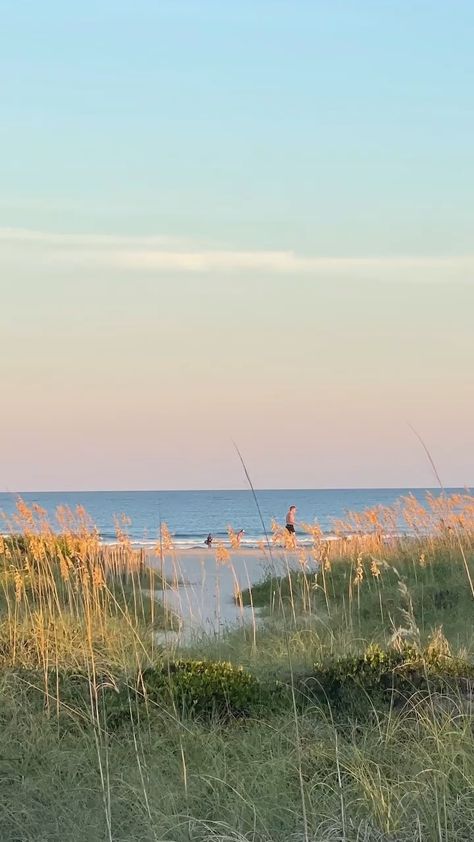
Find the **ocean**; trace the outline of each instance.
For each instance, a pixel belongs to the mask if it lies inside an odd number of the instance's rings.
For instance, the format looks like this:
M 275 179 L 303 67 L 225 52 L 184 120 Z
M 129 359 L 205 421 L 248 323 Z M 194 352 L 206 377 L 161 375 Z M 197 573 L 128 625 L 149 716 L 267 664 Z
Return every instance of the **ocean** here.
M 20 495 L 29 504 L 36 503 L 45 509 L 52 519 L 57 505 L 83 506 L 95 523 L 104 542 L 115 542 L 114 517 L 125 514 L 131 521 L 127 531 L 134 544 L 145 546 L 156 543 L 160 522 L 166 522 L 177 546 L 186 547 L 202 547 L 205 537 L 210 533 L 217 539 L 227 539 L 227 525 L 236 530 L 245 529 L 242 545 L 253 546 L 264 538 L 264 531 L 251 490 L 212 491 L 120 491 L 72 492 L 26 492 Z M 343 517 L 348 510 L 361 510 L 379 504 L 386 506 L 394 504 L 400 497 L 412 493 L 422 502 L 428 490 L 435 495 L 441 494 L 439 489 L 378 489 L 260 490 L 256 492 L 265 527 L 269 531 L 272 518 L 282 523 L 290 505 L 297 505 L 297 521 L 311 523 L 316 519 L 324 532 L 331 534 L 332 519 Z M 8 519 L 14 512 L 18 495 L 2 492 L 0 496 L 0 510 Z M 0 522 L 0 533 L 9 531 L 7 522 Z M 448 493 L 461 492 L 465 489 L 445 489 Z

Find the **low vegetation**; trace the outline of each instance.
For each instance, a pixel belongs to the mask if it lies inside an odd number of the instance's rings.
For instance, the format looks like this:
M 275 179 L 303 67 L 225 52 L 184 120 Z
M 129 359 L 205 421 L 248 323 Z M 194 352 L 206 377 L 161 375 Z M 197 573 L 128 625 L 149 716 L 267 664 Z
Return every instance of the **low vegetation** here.
M 166 583 L 127 539 L 125 520 L 117 523 L 117 547 L 104 549 L 85 512 L 61 510 L 54 528 L 40 509 L 30 510 L 20 501 L 11 537 L 0 539 L 0 715 L 2 734 L 0 757 L 0 840 L 7 842 L 71 842 L 78 839 L 123 842 L 205 842 L 317 842 L 397 842 L 471 840 L 474 823 L 474 658 L 472 572 L 474 568 L 474 507 L 468 494 L 440 501 L 428 499 L 424 512 L 409 499 L 403 514 L 411 529 L 411 537 L 398 538 L 393 527 L 401 512 L 375 511 L 350 516 L 335 529 L 335 541 L 325 542 L 316 524 L 308 526 L 312 545 L 287 556 L 284 531 L 275 524 L 266 578 L 246 592 L 235 592 L 238 603 L 254 609 L 249 625 L 180 649 L 165 645 L 158 632 L 175 627 L 176 619 L 161 606 L 159 594 Z M 156 549 L 158 554 L 175 552 L 165 526 Z M 216 547 L 216 564 L 235 564 L 226 547 Z

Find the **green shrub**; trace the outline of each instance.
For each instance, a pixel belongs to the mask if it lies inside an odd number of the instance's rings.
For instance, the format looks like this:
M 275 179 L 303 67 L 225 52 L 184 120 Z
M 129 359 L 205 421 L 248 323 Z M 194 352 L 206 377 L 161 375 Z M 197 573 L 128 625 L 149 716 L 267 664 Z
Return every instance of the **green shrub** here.
M 241 668 L 228 663 L 210 661 L 176 660 L 157 666 L 147 668 L 138 674 L 133 684 L 123 685 L 114 690 L 110 682 L 104 682 L 99 706 L 103 705 L 109 727 L 115 728 L 133 718 L 138 719 L 165 708 L 180 717 L 191 716 L 206 720 L 220 719 L 227 720 L 231 718 L 249 716 L 261 709 L 265 701 L 265 691 L 255 677 Z
M 406 645 L 400 650 L 390 649 L 385 651 L 377 646 L 370 646 L 363 655 L 328 660 L 315 666 L 311 674 L 304 677 L 299 683 L 299 690 L 303 701 L 325 700 L 334 710 L 352 708 L 361 711 L 361 705 L 369 712 L 372 703 L 376 706 L 394 702 L 403 703 L 415 693 L 442 692 L 448 689 L 469 690 L 474 678 L 474 665 L 432 645 L 421 651 L 412 646 Z
M 241 668 L 225 662 L 177 660 L 169 663 L 158 669 L 152 668 L 146 669 L 142 674 L 142 681 L 146 695 L 152 702 L 159 701 L 163 698 L 171 703 L 180 713 L 210 716 L 217 715 L 246 716 L 263 702 L 262 687 L 256 678 Z
M 268 691 L 253 675 L 229 663 L 209 661 L 177 660 L 146 668 L 130 679 L 123 676 L 119 678 L 105 674 L 96 676 L 94 684 L 86 673 L 63 670 L 58 672 L 52 670 L 48 676 L 48 693 L 42 687 L 42 677 L 38 674 L 34 680 L 29 672 L 28 681 L 37 703 L 40 696 L 44 703 L 49 695 L 53 709 L 58 698 L 61 717 L 66 726 L 71 717 L 79 721 L 89 721 L 93 715 L 103 726 L 114 729 L 132 720 L 137 721 L 164 707 L 175 715 L 197 717 L 207 720 L 249 716 L 259 711 L 270 699 Z
M 250 673 L 229 663 L 216 661 L 175 660 L 148 667 L 131 677 L 97 674 L 93 683 L 86 673 L 63 670 L 49 672 L 47 690 L 44 684 L 44 675 L 34 672 L 25 673 L 21 684 L 30 688 L 29 695 L 36 707 L 47 705 L 50 710 L 58 710 L 63 727 L 68 730 L 73 722 L 90 724 L 93 717 L 103 728 L 112 730 L 125 726 L 132 720 L 136 723 L 166 709 L 173 717 L 192 717 L 207 721 L 266 715 L 287 709 L 291 704 L 290 681 L 278 681 L 272 677 L 263 683 Z M 309 673 L 294 675 L 298 706 L 303 709 L 316 703 L 344 716 L 367 717 L 374 708 L 380 711 L 389 704 L 403 704 L 415 694 L 439 693 L 453 696 L 453 691 L 469 694 L 474 681 L 474 666 L 432 645 L 423 651 L 407 645 L 400 651 L 390 649 L 385 651 L 376 646 L 369 647 L 363 655 L 329 659 L 315 665 Z

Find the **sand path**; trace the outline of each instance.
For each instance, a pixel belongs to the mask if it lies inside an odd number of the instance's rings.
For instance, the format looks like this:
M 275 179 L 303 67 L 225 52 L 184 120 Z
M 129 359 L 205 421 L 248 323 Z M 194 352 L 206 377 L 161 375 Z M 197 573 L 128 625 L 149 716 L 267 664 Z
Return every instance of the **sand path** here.
M 217 634 L 236 625 L 254 622 L 257 613 L 251 606 L 243 607 L 239 602 L 238 593 L 259 582 L 272 573 L 279 576 L 298 565 L 296 554 L 277 550 L 272 551 L 271 558 L 268 551 L 249 549 L 231 550 L 229 559 L 224 562 L 217 561 L 215 549 L 181 550 L 164 554 L 163 562 L 157 555 L 149 555 L 149 562 L 165 576 L 167 583 L 164 592 L 160 592 L 160 599 L 181 618 L 182 627 L 186 634 L 200 632 Z

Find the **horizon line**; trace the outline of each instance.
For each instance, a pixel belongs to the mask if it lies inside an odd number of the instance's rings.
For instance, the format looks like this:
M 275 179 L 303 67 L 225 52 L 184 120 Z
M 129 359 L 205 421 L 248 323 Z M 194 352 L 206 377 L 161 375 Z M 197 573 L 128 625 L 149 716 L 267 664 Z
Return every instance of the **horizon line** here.
M 166 488 L 160 489 L 156 488 L 114 489 L 35 489 L 15 491 L 5 490 L 0 491 L 0 494 L 16 496 L 20 497 L 25 494 L 97 494 L 171 493 L 213 493 L 242 492 L 251 491 L 249 487 L 243 488 Z M 424 490 L 428 491 L 439 490 L 458 490 L 471 491 L 471 487 L 468 483 L 461 485 L 444 485 L 442 488 L 438 485 L 429 486 L 425 485 L 381 486 L 339 486 L 317 487 L 255 487 L 256 492 L 282 491 L 287 492 L 314 491 L 318 492 L 339 491 L 397 491 Z

